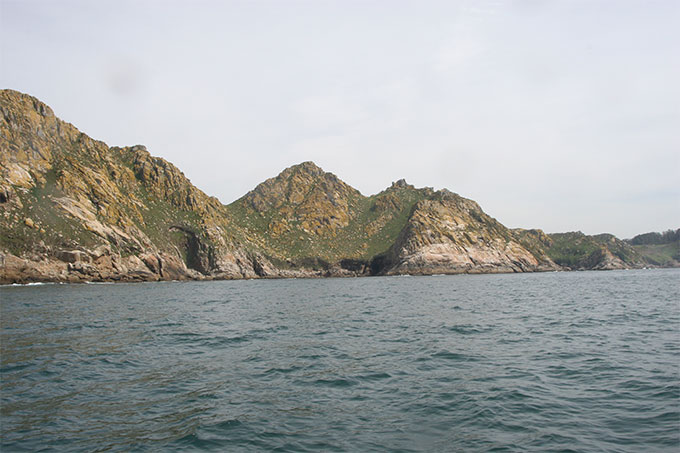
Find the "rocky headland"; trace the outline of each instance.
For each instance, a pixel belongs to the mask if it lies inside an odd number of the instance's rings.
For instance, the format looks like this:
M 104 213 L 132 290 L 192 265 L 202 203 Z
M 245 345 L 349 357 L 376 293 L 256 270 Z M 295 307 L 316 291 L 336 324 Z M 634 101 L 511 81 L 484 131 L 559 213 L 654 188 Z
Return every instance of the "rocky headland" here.
M 610 235 L 587 236 L 581 233 L 546 234 L 539 230 L 510 230 L 485 213 L 477 203 L 448 191 L 413 187 L 401 179 L 379 194 L 368 197 L 310 162 L 294 165 L 227 206 L 193 186 L 178 168 L 161 158 L 153 157 L 143 146 L 111 147 L 86 135 L 55 116 L 51 109 L 36 98 L 8 89 L 0 93 L 0 283 L 114 281 L 263 278 L 554 271 L 576 269 L 614 269 L 679 264 L 678 241 L 658 246 L 625 242 Z M 643 252 L 654 248 L 656 262 Z

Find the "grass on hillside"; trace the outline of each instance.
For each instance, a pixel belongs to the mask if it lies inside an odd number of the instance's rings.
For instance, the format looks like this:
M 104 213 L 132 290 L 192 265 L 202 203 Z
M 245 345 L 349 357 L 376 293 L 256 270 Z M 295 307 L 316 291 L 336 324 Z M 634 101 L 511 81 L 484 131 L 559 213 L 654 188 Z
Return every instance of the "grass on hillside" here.
M 565 266 L 572 268 L 581 267 L 584 261 L 593 253 L 600 249 L 600 245 L 591 238 L 580 233 L 561 233 L 559 234 L 551 234 L 550 236 L 553 241 L 552 245 L 547 251 L 548 256 L 558 265 Z
M 677 242 L 666 244 L 655 244 L 635 245 L 631 246 L 651 264 L 661 266 L 668 266 L 680 262 L 680 241 L 675 241 Z
M 336 236 L 321 236 L 304 232 L 298 219 L 293 219 L 288 222 L 290 230 L 274 237 L 269 230 L 269 225 L 282 220 L 281 210 L 287 208 L 295 210 L 295 206 L 285 206 L 260 213 L 253 209 L 245 199 L 238 200 L 227 207 L 230 217 L 244 230 L 251 241 L 259 241 L 283 257 L 289 258 L 298 263 L 305 262 L 313 258 L 319 258 L 323 261 L 334 262 L 344 259 L 368 260 L 374 256 L 387 250 L 394 242 L 407 221 L 413 205 L 425 197 L 420 191 L 412 189 L 400 189 L 392 192 L 398 199 L 399 209 L 386 212 L 373 208 L 380 194 L 369 197 L 358 196 L 348 201 L 353 218 L 346 227 L 338 229 Z M 375 234 L 370 235 L 365 231 L 368 225 L 378 220 L 381 215 L 385 216 L 384 222 Z
M 56 175 L 53 170 L 46 174 L 47 183 L 43 186 L 37 186 L 25 192 L 19 189 L 15 192 L 22 204 L 22 208 L 14 210 L 11 214 L 16 220 L 11 217 L 0 220 L 0 245 L 12 254 L 19 255 L 27 251 L 36 249 L 41 241 L 48 247 L 54 249 L 84 247 L 94 246 L 100 242 L 97 235 L 83 227 L 82 223 L 66 214 L 55 215 L 56 206 L 52 200 L 65 195 L 55 186 Z M 36 227 L 30 227 L 25 224 L 25 219 L 31 219 Z

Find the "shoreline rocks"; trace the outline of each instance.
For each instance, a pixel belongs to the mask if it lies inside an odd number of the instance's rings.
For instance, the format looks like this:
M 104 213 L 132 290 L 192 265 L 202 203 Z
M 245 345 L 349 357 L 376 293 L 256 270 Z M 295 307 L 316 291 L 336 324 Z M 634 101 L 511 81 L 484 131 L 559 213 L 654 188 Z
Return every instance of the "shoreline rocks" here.
M 632 247 L 610 235 L 587 236 L 580 233 L 548 235 L 539 230 L 511 230 L 485 213 L 477 203 L 444 189 L 417 188 L 400 179 L 380 193 L 368 197 L 310 161 L 294 165 L 262 183 L 235 202 L 225 205 L 196 188 L 177 167 L 161 158 L 152 156 L 144 146 L 111 147 L 86 135 L 55 116 L 54 111 L 34 97 L 11 90 L 0 90 L 0 283 L 40 282 L 131 281 L 346 277 L 380 275 L 422 275 L 468 273 L 532 272 L 586 268 L 603 270 L 642 266 L 647 263 Z

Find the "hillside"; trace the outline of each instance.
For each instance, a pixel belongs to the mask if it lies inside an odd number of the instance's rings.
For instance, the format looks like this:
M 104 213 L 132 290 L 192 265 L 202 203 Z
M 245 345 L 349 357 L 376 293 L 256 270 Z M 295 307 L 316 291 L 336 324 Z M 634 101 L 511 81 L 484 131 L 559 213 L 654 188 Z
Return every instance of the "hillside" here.
M 269 252 L 275 261 L 318 268 L 338 263 L 343 267 L 373 274 L 415 274 L 481 272 L 514 272 L 558 269 L 544 256 L 540 261 L 513 239 L 509 231 L 497 221 L 486 215 L 476 203 L 445 190 L 436 192 L 430 188 L 418 189 L 401 180 L 377 195 L 365 197 L 330 173 L 325 172 L 310 161 L 285 170 L 277 177 L 268 180 L 227 208 L 233 221 L 250 234 L 253 241 Z
M 661 233 L 649 233 L 638 236 L 631 240 L 621 240 L 610 234 L 586 235 L 581 232 L 556 233 L 546 234 L 539 230 L 531 230 L 515 229 L 513 234 L 519 242 L 535 255 L 544 254 L 564 270 L 606 270 L 653 267 L 680 267 L 680 241 L 671 235 L 666 235 L 666 240 L 653 242 L 645 239 L 635 239 L 642 237 L 661 237 Z
M 55 116 L 50 108 L 35 98 L 9 89 L 0 91 L 0 282 L 59 281 L 108 281 L 373 275 L 542 271 L 564 269 L 602 269 L 643 266 L 648 263 L 634 247 L 609 235 L 590 237 L 577 233 L 546 235 L 539 230 L 510 230 L 484 212 L 478 204 L 446 190 L 416 188 L 401 179 L 380 193 L 367 197 L 310 161 L 295 165 L 262 183 L 229 206 L 197 189 L 173 164 L 152 155 L 142 146 L 110 147 L 87 136 Z
M 342 260 L 368 261 L 377 254 L 386 251 L 394 241 L 409 215 L 414 204 L 432 193 L 430 189 L 416 189 L 402 181 L 395 183 L 385 191 L 371 197 L 365 197 L 332 174 L 324 171 L 310 161 L 286 169 L 279 175 L 264 182 L 240 199 L 228 206 L 227 210 L 234 222 L 253 236 L 255 241 L 270 252 L 274 258 L 306 264 L 332 263 Z
M 630 267 L 644 267 L 646 263 L 645 259 L 628 244 L 609 234 L 604 234 L 589 236 L 579 232 L 550 234 L 552 245 L 545 251 L 558 265 L 571 269 L 581 270 L 586 269 L 606 270 L 613 269 L 620 269 Z
M 252 262 L 255 258 L 239 230 L 231 225 L 220 201 L 199 191 L 172 163 L 150 155 L 143 146 L 116 148 L 92 139 L 56 117 L 50 108 L 34 98 L 8 89 L 0 92 L 0 246 L 3 252 L 1 260 L 3 281 L 44 280 L 66 281 L 95 280 L 135 280 L 193 278 L 209 275 L 230 277 L 254 275 Z
M 533 253 L 520 244 L 507 228 L 483 212 L 479 204 L 443 189 L 418 202 L 396 241 L 385 255 L 377 257 L 381 262 L 380 273 L 393 274 L 408 273 L 413 274 L 450 273 L 465 272 L 474 273 L 543 271 L 560 269 L 542 253 Z
M 652 265 L 666 267 L 680 267 L 680 229 L 674 230 L 668 230 L 662 233 L 656 232 L 652 232 L 638 235 L 627 241 L 637 253 L 643 256 L 648 263 Z

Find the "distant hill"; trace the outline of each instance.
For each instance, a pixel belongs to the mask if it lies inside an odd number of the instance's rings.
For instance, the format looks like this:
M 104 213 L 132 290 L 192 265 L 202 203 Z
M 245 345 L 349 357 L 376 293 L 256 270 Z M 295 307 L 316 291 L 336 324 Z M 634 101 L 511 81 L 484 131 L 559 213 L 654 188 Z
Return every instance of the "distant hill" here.
M 652 232 L 638 235 L 627 241 L 639 254 L 643 256 L 647 263 L 657 266 L 668 267 L 680 267 L 680 229 L 675 230 L 668 230 L 664 232 Z
M 573 269 L 615 269 L 625 267 L 644 267 L 645 263 L 644 258 L 625 242 L 610 234 L 602 234 L 591 236 L 578 232 L 550 234 L 553 244 L 547 251 L 548 255 L 559 265 Z
M 568 269 L 607 269 L 644 266 L 652 262 L 642 247 L 673 247 L 672 243 L 625 243 L 610 235 L 586 236 L 581 233 L 547 235 L 539 230 L 510 230 L 486 214 L 476 202 L 442 189 L 416 188 L 401 179 L 379 194 L 367 197 L 310 161 L 295 165 L 262 183 L 234 203 L 225 205 L 196 188 L 174 165 L 152 155 L 142 146 L 112 147 L 91 138 L 56 117 L 49 107 L 35 98 L 12 90 L 1 90 L 0 101 L 0 282 L 59 281 L 112 281 L 294 277 L 493 272 L 525 272 Z M 656 260 L 657 265 L 668 265 L 671 261 Z
M 668 230 L 662 233 L 656 232 L 652 232 L 638 235 L 626 241 L 635 246 L 640 245 L 662 245 L 675 243 L 680 241 L 680 229 L 676 230 Z

